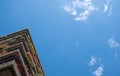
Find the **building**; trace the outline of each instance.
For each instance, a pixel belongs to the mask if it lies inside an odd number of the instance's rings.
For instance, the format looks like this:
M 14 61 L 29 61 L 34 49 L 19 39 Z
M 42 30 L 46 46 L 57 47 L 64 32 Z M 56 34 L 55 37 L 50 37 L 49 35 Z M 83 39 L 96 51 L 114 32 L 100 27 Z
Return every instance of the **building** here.
M 44 76 L 44 73 L 41 65 L 36 51 L 32 40 L 28 29 L 26 29 L 19 31 L 2 37 L 0 37 L 0 76 Z

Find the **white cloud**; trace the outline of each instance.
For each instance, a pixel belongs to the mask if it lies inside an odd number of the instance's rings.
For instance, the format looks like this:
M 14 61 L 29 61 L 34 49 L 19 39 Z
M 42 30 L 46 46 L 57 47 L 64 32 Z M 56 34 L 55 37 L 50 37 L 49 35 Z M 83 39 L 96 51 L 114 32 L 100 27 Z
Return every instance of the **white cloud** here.
M 114 38 L 110 38 L 108 41 L 108 43 L 111 48 L 115 48 L 120 47 L 120 45 Z
M 74 16 L 74 19 L 77 21 L 84 21 L 88 20 L 89 16 L 90 18 L 91 13 L 93 13 L 95 11 L 100 12 L 100 11 L 104 12 L 105 15 L 107 13 L 108 16 L 111 16 L 112 14 L 113 0 L 107 0 L 103 1 L 106 3 L 101 3 L 103 6 L 105 8 L 101 9 L 100 9 L 102 6 L 97 6 L 97 8 L 94 2 L 93 4 L 93 0 L 72 0 L 72 2 L 67 4 L 63 7 L 65 11 Z
M 106 0 L 106 3 L 104 5 L 104 13 L 108 12 L 108 16 L 111 16 L 112 14 L 112 0 Z
M 76 15 L 77 13 L 77 11 L 73 8 L 69 7 L 71 6 L 65 5 L 64 8 L 65 11 L 71 13 L 69 14 Z
M 89 61 L 89 65 L 92 66 L 96 64 L 96 58 L 92 56 L 91 55 L 91 60 Z
M 92 71 L 91 68 L 90 71 L 92 74 L 96 76 L 102 76 L 104 70 L 103 70 L 103 64 L 101 64 L 101 58 L 98 58 L 98 62 L 97 62 L 97 59 L 95 57 L 91 56 L 91 58 L 89 62 L 89 66 L 94 67 L 95 64 L 97 64 L 98 65 L 99 64 L 99 67 L 95 71 Z M 99 62 L 99 63 L 98 62 Z
M 87 19 L 89 15 L 89 10 L 88 12 L 87 10 L 79 14 L 79 16 L 75 18 L 76 21 L 87 20 Z
M 108 9 L 108 5 L 106 3 L 104 6 L 104 14 Z
M 104 70 L 103 67 L 98 67 L 93 73 L 93 75 L 98 76 L 102 76 Z
M 95 11 L 96 9 L 97 8 L 93 5 L 92 0 L 86 0 L 82 1 L 78 0 L 73 0 L 71 4 L 72 5 L 65 5 L 64 8 L 65 11 L 70 13 L 71 14 L 75 16 L 75 20 L 78 21 L 83 21 L 87 20 L 91 12 Z

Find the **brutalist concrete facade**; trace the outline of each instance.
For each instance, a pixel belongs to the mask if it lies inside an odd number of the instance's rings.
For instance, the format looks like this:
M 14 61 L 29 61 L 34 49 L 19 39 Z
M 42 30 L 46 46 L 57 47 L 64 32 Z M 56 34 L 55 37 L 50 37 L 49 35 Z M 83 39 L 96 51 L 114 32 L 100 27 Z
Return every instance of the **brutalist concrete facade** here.
M 45 76 L 41 65 L 36 51 L 32 40 L 28 29 L 26 29 L 19 31 L 2 37 L 0 37 L 0 76 Z

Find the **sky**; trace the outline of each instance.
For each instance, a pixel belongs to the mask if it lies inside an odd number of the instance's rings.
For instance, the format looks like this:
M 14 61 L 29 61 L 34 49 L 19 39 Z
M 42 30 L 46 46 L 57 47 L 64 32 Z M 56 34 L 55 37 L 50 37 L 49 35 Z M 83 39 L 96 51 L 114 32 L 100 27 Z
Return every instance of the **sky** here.
M 11 33 L 14 32 L 27 28 L 29 29 L 35 46 L 41 62 L 45 75 L 46 76 L 120 76 L 120 65 L 119 67 L 120 61 L 120 7 L 120 0 L 0 0 L 0 36 L 6 35 Z

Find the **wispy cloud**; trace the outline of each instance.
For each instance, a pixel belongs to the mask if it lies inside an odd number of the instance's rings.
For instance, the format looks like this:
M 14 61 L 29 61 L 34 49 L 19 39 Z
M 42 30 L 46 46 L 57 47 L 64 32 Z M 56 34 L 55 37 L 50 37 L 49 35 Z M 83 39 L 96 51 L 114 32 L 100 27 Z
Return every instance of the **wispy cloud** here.
M 118 57 L 118 53 L 116 53 L 114 55 L 116 59 Z
M 108 16 L 111 16 L 113 12 L 112 11 L 113 7 L 112 9 L 112 4 L 111 7 L 110 7 Z
M 78 16 L 74 19 L 77 21 L 82 21 L 87 20 L 89 15 L 89 11 L 86 10 L 86 11 L 80 13 L 79 16 Z
M 108 16 L 111 16 L 112 14 L 112 0 L 106 0 L 106 3 L 104 5 L 104 13 L 108 12 Z
M 108 9 L 108 5 L 106 4 L 104 4 L 104 14 Z
M 93 73 L 93 75 L 98 76 L 102 76 L 104 70 L 103 67 L 101 67 L 101 66 L 97 68 Z
M 69 7 L 71 6 L 65 5 L 64 7 L 64 11 L 65 9 L 67 13 L 68 12 L 72 15 L 76 15 L 77 13 L 77 11 L 73 8 Z
M 67 5 L 64 6 L 64 10 L 69 13 L 73 15 L 74 17 L 75 15 L 75 20 L 78 21 L 83 21 L 87 20 L 90 14 L 91 13 L 96 10 L 96 7 L 93 5 L 92 0 L 87 0 L 81 1 L 77 0 L 73 0 L 71 4 Z M 78 11 L 78 9 L 79 9 L 79 10 Z
M 106 12 L 108 16 L 111 16 L 112 15 L 113 3 L 112 4 L 113 0 L 105 0 L 105 3 L 102 3 L 104 8 L 99 10 L 99 11 L 97 10 L 103 6 L 94 5 L 96 4 L 92 2 L 94 1 L 92 0 L 72 0 L 72 2 L 67 4 L 63 7 L 64 10 L 75 17 L 74 19 L 77 21 L 84 21 L 88 20 L 89 16 L 90 18 L 91 13 L 93 13 L 95 11 L 99 12 L 100 11 L 104 12 L 104 15 Z
M 98 59 L 95 57 L 91 56 L 91 58 L 89 62 L 89 66 L 91 66 L 91 68 L 97 67 L 94 65 L 96 64 L 100 66 L 95 70 L 90 69 L 90 71 L 93 75 L 98 76 L 102 76 L 104 70 L 103 69 L 103 64 L 101 62 L 101 58 L 98 58 Z
M 96 64 L 96 58 L 92 56 L 91 55 L 91 60 L 89 62 L 89 66 L 92 66 Z
M 110 38 L 108 41 L 108 43 L 111 48 L 115 48 L 120 47 L 120 44 L 118 43 L 119 42 L 114 39 L 114 38 Z

